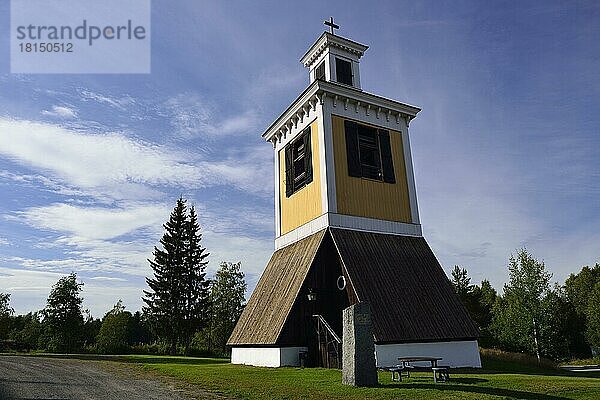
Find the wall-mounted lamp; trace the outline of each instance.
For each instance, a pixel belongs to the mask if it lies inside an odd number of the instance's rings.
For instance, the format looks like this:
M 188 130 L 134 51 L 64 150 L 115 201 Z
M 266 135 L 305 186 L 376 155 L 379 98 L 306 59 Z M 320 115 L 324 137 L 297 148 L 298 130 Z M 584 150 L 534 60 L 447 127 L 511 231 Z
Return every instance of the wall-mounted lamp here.
M 312 302 L 317 300 L 317 294 L 312 290 L 314 289 L 309 289 L 307 296 L 308 300 Z

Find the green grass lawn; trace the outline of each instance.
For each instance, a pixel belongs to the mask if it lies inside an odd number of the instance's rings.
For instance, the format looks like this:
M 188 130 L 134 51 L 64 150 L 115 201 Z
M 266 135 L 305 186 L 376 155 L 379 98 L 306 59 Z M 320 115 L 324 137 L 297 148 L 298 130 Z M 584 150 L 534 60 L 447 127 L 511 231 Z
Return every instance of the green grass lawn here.
M 183 357 L 133 355 L 115 356 L 30 354 L 36 356 L 98 360 L 131 364 L 153 375 L 168 377 L 172 381 L 195 385 L 204 390 L 242 399 L 446 399 L 540 399 L 545 400 L 572 399 L 600 400 L 600 372 L 572 373 L 556 369 L 548 363 L 543 367 L 538 367 L 531 357 L 514 354 L 483 350 L 482 355 L 483 369 L 471 369 L 451 370 L 451 381 L 434 385 L 431 373 L 415 373 L 401 382 L 391 382 L 390 373 L 379 373 L 379 386 L 375 388 L 355 388 L 341 384 L 341 371 L 315 368 L 267 368 L 233 365 L 224 359 Z
M 434 384 L 430 373 L 417 373 L 402 382 L 391 382 L 390 373 L 379 373 L 380 386 L 375 388 L 357 388 L 341 385 L 341 371 L 324 369 L 276 368 L 278 369 L 233 365 L 222 359 L 190 358 L 154 356 L 123 356 L 118 360 L 139 364 L 145 369 L 163 375 L 175 378 L 184 382 L 197 385 L 207 390 L 242 399 L 364 399 L 368 398 L 385 399 L 548 399 L 600 399 L 600 373 L 589 373 L 583 376 L 548 368 L 540 368 L 512 361 L 488 357 L 483 358 L 484 370 L 458 370 L 451 372 L 451 382 Z

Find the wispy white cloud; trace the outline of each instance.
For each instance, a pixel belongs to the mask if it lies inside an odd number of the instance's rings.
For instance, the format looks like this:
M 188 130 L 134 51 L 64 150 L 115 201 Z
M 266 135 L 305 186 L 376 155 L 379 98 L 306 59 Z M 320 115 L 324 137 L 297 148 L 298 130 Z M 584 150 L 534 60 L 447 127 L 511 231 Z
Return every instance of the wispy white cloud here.
M 175 187 L 194 188 L 226 184 L 230 184 L 240 189 L 265 194 L 265 187 L 256 183 L 261 181 L 262 167 L 252 164 L 257 156 L 251 154 L 247 155 L 247 163 L 239 159 L 199 160 L 190 152 L 180 151 L 127 137 L 120 133 L 88 134 L 67 129 L 56 125 L 23 120 L 0 118 L 0 139 L 3 143 L 0 153 L 12 160 L 36 170 L 52 182 L 60 181 L 64 185 L 100 198 L 126 199 L 139 198 L 157 198 L 159 188 L 166 185 Z
M 67 256 L 49 260 L 31 258 L 13 257 L 0 259 L 0 263 L 11 265 L 18 268 L 0 268 L 0 273 L 7 276 L 0 280 L 0 291 L 8 291 L 23 308 L 20 312 L 41 308 L 44 300 L 52 285 L 62 276 L 74 271 L 86 282 L 83 294 L 95 315 L 105 312 L 118 298 L 122 298 L 128 306 L 138 310 L 141 306 L 141 293 L 144 288 L 143 277 L 151 275 L 152 272 L 146 259 L 151 257 L 153 245 L 158 245 L 159 235 L 154 238 L 143 239 L 127 242 L 121 241 L 93 240 L 72 236 L 64 236 L 56 240 L 56 244 L 72 249 Z M 222 261 L 236 262 L 241 261 L 250 289 L 254 287 L 272 252 L 272 241 L 206 230 L 203 233 L 203 245 L 210 251 L 208 273 L 213 275 Z M 103 287 L 104 292 L 96 287 L 103 284 L 111 284 L 111 287 Z M 81 277 L 90 274 L 96 274 L 88 278 Z M 28 297 L 26 302 L 22 297 Z
M 48 116 L 57 117 L 68 119 L 75 118 L 77 117 L 77 111 L 74 109 L 69 107 L 63 106 L 58 106 L 54 105 L 51 110 L 44 110 L 42 111 L 42 115 Z
M 246 111 L 240 114 L 232 114 L 229 110 L 220 112 L 214 104 L 206 100 L 195 94 L 181 94 L 168 99 L 165 103 L 165 113 L 170 117 L 171 123 L 179 135 L 186 137 L 202 137 L 208 139 L 213 139 L 229 135 L 243 133 L 254 132 L 258 124 L 259 120 L 255 112 L 250 111 Z
M 2 279 L 0 279 L 0 291 L 11 293 L 11 304 L 17 313 L 25 313 L 43 308 L 48 294 L 53 284 L 57 282 L 60 277 L 65 276 L 63 274 L 41 271 L 32 271 L 14 268 L 8 268 L 0 266 L 0 274 L 2 274 Z
M 48 206 L 34 207 L 18 213 L 16 218 L 41 231 L 56 233 L 55 237 L 44 238 L 45 245 L 65 250 L 65 256 L 47 260 L 32 258 L 14 257 L 3 260 L 30 270 L 47 271 L 67 273 L 71 271 L 102 273 L 104 277 L 108 273 L 117 273 L 135 276 L 146 276 L 151 272 L 146 258 L 151 258 L 154 246 L 160 246 L 158 242 L 163 233 L 162 225 L 168 218 L 172 206 L 165 204 L 131 204 L 121 207 L 106 208 L 57 203 Z M 242 232 L 251 229 L 265 231 L 273 220 L 270 216 L 254 213 L 249 208 L 233 209 L 230 216 L 223 219 L 217 212 L 205 212 L 206 207 L 199 204 L 204 246 L 211 252 L 211 270 L 215 271 L 220 261 L 242 261 L 245 269 L 251 274 L 256 274 L 262 270 L 268 257 L 272 251 L 272 241 L 247 236 Z
M 17 184 L 21 186 L 32 188 L 39 190 L 46 190 L 58 194 L 68 196 L 86 196 L 86 193 L 80 190 L 68 187 L 54 179 L 38 174 L 34 175 L 30 174 L 20 174 L 7 171 L 0 171 L 0 184 Z
M 12 243 L 9 240 L 3 237 L 0 237 L 0 246 L 8 246 Z
M 157 244 L 162 232 L 162 223 L 167 220 L 171 207 L 164 204 L 130 204 L 108 208 L 56 203 L 48 206 L 34 207 L 17 213 L 17 219 L 22 221 L 40 231 L 56 235 L 44 239 L 45 246 L 64 250 L 65 256 L 47 260 L 31 259 L 17 257 L 7 260 L 28 269 L 43 270 L 58 272 L 81 271 L 112 272 L 124 273 L 135 276 L 145 276 L 149 271 L 146 259 L 151 256 L 153 247 Z
M 0 119 L 0 138 L 4 144 L 0 149 L 0 153 L 23 164 L 51 174 L 73 186 L 84 188 L 91 188 L 111 185 L 148 183 L 153 184 L 196 184 L 200 178 L 195 167 L 187 164 L 181 155 L 148 143 L 130 139 L 118 133 L 100 134 L 86 134 L 69 130 L 59 126 L 29 121 L 8 119 Z
M 100 281 L 119 282 L 126 282 L 127 280 L 122 278 L 105 276 L 96 276 L 88 278 L 89 280 Z
M 103 208 L 99 207 L 82 207 L 69 204 L 57 203 L 46 206 L 30 208 L 18 213 L 27 223 L 39 229 L 45 229 L 67 233 L 75 237 L 94 240 L 104 240 L 113 239 L 134 231 L 138 231 L 142 228 L 160 226 L 168 217 L 171 208 L 163 204 L 130 204 L 124 207 Z
M 117 109 L 123 111 L 132 106 L 136 104 L 136 102 L 134 98 L 128 95 L 118 96 L 103 94 L 91 91 L 91 90 L 81 88 L 77 91 L 79 91 L 80 96 L 83 101 L 93 101 L 101 104 L 105 104 Z
M 228 206 L 226 212 L 221 209 L 213 209 L 197 202 L 196 207 L 202 228 L 217 233 L 227 233 L 235 235 L 251 230 L 270 234 L 274 229 L 274 218 L 272 209 L 265 210 L 262 208 L 246 206 Z
M 273 154 L 271 147 L 260 144 L 260 146 L 246 146 L 243 152 L 229 153 L 226 157 L 219 160 L 207 161 L 202 161 L 198 165 L 205 173 L 216 178 L 225 183 L 247 192 L 260 195 L 264 197 L 272 195 L 273 189 L 273 174 L 272 170 Z

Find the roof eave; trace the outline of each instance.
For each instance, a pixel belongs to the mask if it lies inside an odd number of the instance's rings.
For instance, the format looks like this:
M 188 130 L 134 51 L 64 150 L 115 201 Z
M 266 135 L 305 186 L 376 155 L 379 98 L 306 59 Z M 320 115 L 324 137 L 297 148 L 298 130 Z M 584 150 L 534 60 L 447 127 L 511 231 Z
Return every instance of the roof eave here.
M 307 87 L 273 123 L 269 127 L 261 136 L 267 141 L 272 141 L 277 132 L 307 104 L 315 96 L 331 94 L 342 99 L 348 99 L 363 105 L 370 105 L 388 112 L 392 113 L 398 117 L 405 118 L 409 120 L 413 119 L 421 109 L 415 106 L 393 100 L 380 96 L 368 93 L 358 89 L 349 86 L 336 83 L 317 80 Z
M 357 54 L 360 58 L 369 47 L 370 46 L 365 45 L 337 35 L 332 34 L 328 32 L 323 32 L 323 33 L 302 57 L 300 61 L 304 66 L 308 66 L 310 64 L 310 60 L 316 58 L 314 53 L 321 47 L 328 42 L 334 45 L 336 44 L 344 46 Z M 322 51 L 318 51 L 319 55 Z

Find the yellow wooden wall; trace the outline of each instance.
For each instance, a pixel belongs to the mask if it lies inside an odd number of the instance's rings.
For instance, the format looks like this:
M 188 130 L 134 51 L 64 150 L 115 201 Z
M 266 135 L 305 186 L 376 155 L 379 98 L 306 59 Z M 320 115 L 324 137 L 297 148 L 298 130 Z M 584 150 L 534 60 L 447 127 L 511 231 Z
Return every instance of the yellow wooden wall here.
M 311 124 L 311 140 L 312 156 L 313 180 L 307 185 L 287 198 L 285 188 L 285 150 L 281 149 L 278 154 L 279 164 L 280 209 L 281 217 L 280 221 L 281 235 L 289 232 L 321 215 L 322 211 L 321 176 L 320 172 L 318 127 L 317 120 Z
M 337 202 L 337 212 L 341 214 L 408 223 L 412 222 L 403 147 L 400 131 L 390 131 L 390 138 L 396 182 L 395 184 L 385 183 L 381 181 L 348 176 L 348 171 L 344 125 L 344 119 L 337 116 L 332 116 L 332 122 Z

